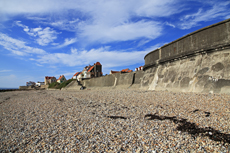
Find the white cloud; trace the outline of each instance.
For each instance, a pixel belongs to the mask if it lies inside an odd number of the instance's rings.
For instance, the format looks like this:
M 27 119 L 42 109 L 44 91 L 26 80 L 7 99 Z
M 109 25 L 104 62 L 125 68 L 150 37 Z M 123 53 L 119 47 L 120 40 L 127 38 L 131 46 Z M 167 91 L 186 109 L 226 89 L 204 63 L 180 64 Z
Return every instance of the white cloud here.
M 58 33 L 50 28 L 51 27 L 46 27 L 45 29 L 37 28 L 33 29 L 36 34 L 38 35 L 37 42 L 39 45 L 45 46 L 52 42 L 57 38 L 57 35 Z
M 66 38 L 63 44 L 55 46 L 58 48 L 61 48 L 67 46 L 76 42 L 77 42 L 77 38 L 69 38 L 71 39 L 67 38 Z
M 49 27 L 44 28 L 44 29 L 40 27 L 34 28 L 30 28 L 29 30 L 29 27 L 25 25 L 21 24 L 21 21 L 17 21 L 15 22 L 17 26 L 22 27 L 25 32 L 29 35 L 37 38 L 36 39 L 36 40 L 39 45 L 44 46 L 45 46 L 52 42 L 56 39 L 57 39 L 57 35 L 58 33 L 56 31 Z
M 173 24 L 168 22 L 165 22 L 165 24 L 174 28 L 177 27 Z
M 44 54 L 47 53 L 43 50 L 38 48 L 34 48 L 26 45 L 27 44 L 23 41 L 15 39 L 6 35 L 7 34 L 0 33 L 0 45 L 2 45 L 5 49 L 10 51 L 14 54 L 21 56 L 23 56 L 31 54 Z
M 186 15 L 182 18 L 181 19 L 182 24 L 181 22 L 179 25 L 181 29 L 189 29 L 193 27 L 201 25 L 200 24 L 200 22 L 203 22 L 212 20 L 216 18 L 223 18 L 223 19 L 227 18 L 225 17 L 230 15 L 230 12 L 228 10 L 228 6 L 230 3 L 230 2 L 221 3 L 221 2 L 219 3 L 215 3 L 210 9 L 206 10 L 205 10 L 201 8 L 195 13 Z
M 143 37 L 143 38 L 154 39 L 161 35 L 162 29 L 159 20 L 157 23 L 155 17 L 166 17 L 179 12 L 182 10 L 180 5 L 175 6 L 178 2 L 178 0 L 173 1 L 169 0 L 162 1 L 156 0 L 145 0 L 141 1 L 137 0 L 113 0 L 107 1 L 101 0 L 97 1 L 93 0 L 89 0 L 86 2 L 83 0 L 70 0 L 66 1 L 62 0 L 51 1 L 42 0 L 38 2 L 34 0 L 29 1 L 23 0 L 19 2 L 15 0 L 11 0 L 10 2 L 6 1 L 4 3 L 4 7 L 0 8 L 3 14 L 13 15 L 22 14 L 29 16 L 28 18 L 37 20 L 41 23 L 46 24 L 62 29 L 76 32 L 78 36 L 84 37 L 84 42 L 87 41 L 95 42 L 102 41 L 102 43 L 117 41 L 125 41 Z M 54 32 L 53 35 L 44 35 L 44 37 L 40 36 L 37 40 L 39 44 L 44 46 L 56 39 Z M 137 20 L 133 21 L 133 18 L 141 18 L 147 16 L 146 20 Z M 45 21 L 44 15 L 49 15 L 47 17 Z M 28 30 L 29 29 L 24 28 L 29 34 Z
M 100 41 L 103 43 L 105 43 L 113 41 L 122 41 L 133 40 L 135 39 L 145 37 L 143 38 L 153 39 L 161 35 L 162 28 L 158 22 L 149 21 L 145 21 L 144 20 L 134 23 L 133 22 L 129 23 L 124 23 L 120 25 L 116 26 L 109 26 L 100 24 L 96 25 L 86 25 L 81 28 L 82 32 L 81 36 L 88 38 L 91 41 Z
M 44 56 L 40 55 L 38 57 L 37 61 L 42 64 L 47 63 L 51 65 L 55 65 L 57 64 L 69 66 L 83 66 L 94 63 L 97 61 L 101 62 L 103 66 L 103 68 L 109 68 L 121 66 L 126 66 L 144 62 L 144 57 L 149 51 L 150 50 L 142 51 L 135 51 L 131 52 L 119 51 L 112 51 L 108 50 L 109 48 L 110 47 L 105 47 L 103 48 L 95 49 L 79 51 L 73 48 L 71 49 L 71 53 L 67 54 L 68 53 L 58 53 L 48 54 Z

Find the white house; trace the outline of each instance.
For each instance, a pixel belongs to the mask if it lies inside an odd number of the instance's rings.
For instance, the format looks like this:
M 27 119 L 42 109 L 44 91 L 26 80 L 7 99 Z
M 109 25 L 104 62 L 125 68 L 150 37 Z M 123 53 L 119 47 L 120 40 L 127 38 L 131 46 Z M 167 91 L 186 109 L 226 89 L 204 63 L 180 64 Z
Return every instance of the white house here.
M 39 87 L 42 85 L 45 85 L 45 82 L 38 82 L 37 81 L 36 86 L 40 86 Z

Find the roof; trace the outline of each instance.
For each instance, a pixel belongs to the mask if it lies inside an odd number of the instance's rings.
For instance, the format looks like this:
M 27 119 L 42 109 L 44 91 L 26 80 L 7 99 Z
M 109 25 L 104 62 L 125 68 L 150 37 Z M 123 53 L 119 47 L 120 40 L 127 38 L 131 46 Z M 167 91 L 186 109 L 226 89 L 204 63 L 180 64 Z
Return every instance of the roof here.
M 55 78 L 55 79 L 57 78 L 53 77 L 45 76 L 45 79 L 50 79 Z
M 113 74 L 116 73 L 120 73 L 120 71 L 113 71 L 111 70 L 112 75 Z
M 128 68 L 126 69 L 121 70 L 121 72 L 126 72 L 130 70 Z
M 77 76 L 81 73 L 79 72 L 78 72 L 73 75 L 76 76 Z
M 129 68 L 125 69 L 124 69 L 120 71 L 113 71 L 111 70 L 112 75 L 114 73 L 121 73 L 119 72 L 123 73 L 132 72 L 132 70 L 129 70 Z
M 94 67 L 95 66 L 91 66 L 88 70 L 87 72 L 90 72 Z
M 95 65 L 101 65 L 100 62 L 96 62 Z
M 61 75 L 58 80 L 59 80 L 63 77 L 65 76 L 63 75 Z

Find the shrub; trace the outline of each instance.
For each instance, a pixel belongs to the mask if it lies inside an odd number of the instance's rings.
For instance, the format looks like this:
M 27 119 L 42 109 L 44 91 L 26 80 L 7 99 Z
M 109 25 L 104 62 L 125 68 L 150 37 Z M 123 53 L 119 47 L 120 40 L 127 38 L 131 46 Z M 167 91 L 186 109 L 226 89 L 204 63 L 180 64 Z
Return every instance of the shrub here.
M 74 79 L 70 79 L 60 84 L 57 88 L 58 89 L 60 89 L 66 87 L 70 82 L 74 81 Z
M 61 84 L 57 82 L 54 82 L 50 84 L 49 87 L 50 88 L 56 88 Z

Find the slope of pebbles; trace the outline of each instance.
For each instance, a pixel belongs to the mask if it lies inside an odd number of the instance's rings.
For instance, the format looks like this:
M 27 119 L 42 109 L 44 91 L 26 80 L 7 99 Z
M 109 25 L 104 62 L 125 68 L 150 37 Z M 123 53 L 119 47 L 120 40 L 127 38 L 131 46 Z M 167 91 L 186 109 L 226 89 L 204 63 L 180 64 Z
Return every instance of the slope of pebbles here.
M 0 152 L 149 152 L 230 152 L 230 95 L 224 94 L 212 94 L 180 93 L 164 92 L 133 90 L 107 90 L 95 91 L 91 90 L 79 91 L 42 91 L 17 91 L 0 93 Z

